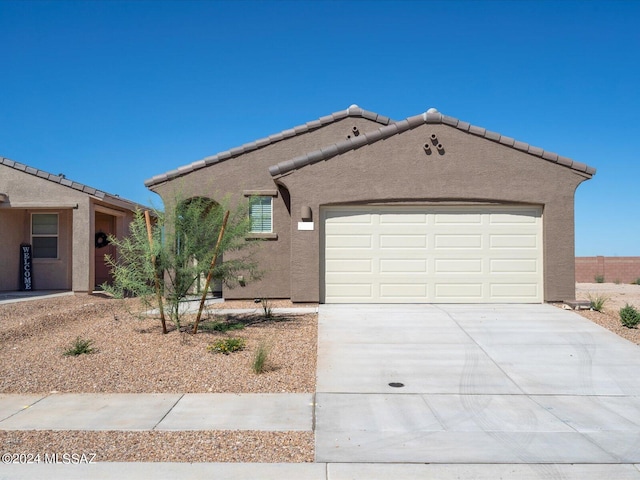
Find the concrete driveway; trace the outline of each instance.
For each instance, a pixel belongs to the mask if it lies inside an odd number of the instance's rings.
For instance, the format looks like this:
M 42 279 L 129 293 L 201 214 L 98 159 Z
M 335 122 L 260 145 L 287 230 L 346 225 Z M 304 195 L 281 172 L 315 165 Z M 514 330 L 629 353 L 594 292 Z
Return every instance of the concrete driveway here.
M 545 305 L 321 305 L 319 315 L 318 374 L 316 402 L 316 462 L 433 463 L 513 463 L 530 464 L 553 477 L 554 464 L 640 463 L 640 348 L 572 312 Z

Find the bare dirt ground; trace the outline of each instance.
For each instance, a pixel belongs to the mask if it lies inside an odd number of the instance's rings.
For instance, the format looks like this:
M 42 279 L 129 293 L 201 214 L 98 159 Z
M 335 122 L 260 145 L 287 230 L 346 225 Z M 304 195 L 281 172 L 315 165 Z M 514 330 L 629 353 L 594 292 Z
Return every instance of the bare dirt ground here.
M 215 305 L 206 312 L 198 335 L 193 335 L 174 329 L 163 336 L 158 318 L 140 318 L 141 306 L 133 299 L 122 301 L 99 295 L 74 295 L 0 305 L 0 393 L 192 393 L 225 392 L 237 393 L 274 392 L 315 392 L 317 314 L 309 314 L 265 319 L 258 315 L 219 315 L 214 312 L 220 308 L 261 308 L 253 302 L 230 302 Z M 300 462 L 313 461 L 313 432 L 295 432 L 213 431 L 209 432 L 148 432 L 0 431 L 0 444 L 5 452 L 55 453 L 60 452 L 95 452 L 97 461 Z M 244 350 L 227 355 L 209 352 L 206 348 L 216 340 L 230 337 L 242 337 L 247 344 Z M 256 350 L 261 343 L 270 348 L 266 372 L 255 374 L 251 368 Z M 62 355 L 78 337 L 92 341 L 95 352 L 76 356 Z M 220 332 L 211 329 L 213 323 L 246 323 L 243 329 Z M 272 307 L 291 307 L 289 301 L 272 301 Z M 194 320 L 192 316 L 185 319 L 186 324 Z
M 621 325 L 618 311 L 627 304 L 633 305 L 640 311 L 640 285 L 636 285 L 605 283 L 578 283 L 576 286 L 576 297 L 580 300 L 588 300 L 597 296 L 602 296 L 607 299 L 602 312 L 583 310 L 577 311 L 581 315 L 626 339 L 636 344 L 640 345 L 640 330 L 637 328 L 628 328 Z

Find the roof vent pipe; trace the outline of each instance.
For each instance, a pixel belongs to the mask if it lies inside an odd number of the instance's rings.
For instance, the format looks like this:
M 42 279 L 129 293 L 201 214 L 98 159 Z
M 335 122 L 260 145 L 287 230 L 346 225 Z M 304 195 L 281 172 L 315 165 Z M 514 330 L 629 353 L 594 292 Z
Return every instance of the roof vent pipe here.
M 426 153 L 426 154 L 430 155 L 431 153 L 431 146 L 427 143 L 425 143 L 423 147 Z
M 440 143 L 438 143 L 436 147 L 437 148 L 439 153 L 442 154 L 444 154 L 444 146 Z
M 435 133 L 430 135 L 430 138 L 433 144 L 434 145 L 438 145 L 438 141 L 437 136 Z
M 354 136 L 358 136 L 359 135 L 359 131 L 357 126 L 354 126 L 352 129 L 352 133 L 353 131 Z

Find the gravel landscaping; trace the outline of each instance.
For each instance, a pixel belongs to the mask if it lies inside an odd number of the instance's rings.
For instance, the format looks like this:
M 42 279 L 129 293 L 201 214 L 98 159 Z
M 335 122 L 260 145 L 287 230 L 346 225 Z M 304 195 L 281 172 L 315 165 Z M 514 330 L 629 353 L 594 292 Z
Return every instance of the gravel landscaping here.
M 138 302 L 129 299 L 125 302 L 96 295 L 75 295 L 0 305 L 0 393 L 17 393 L 185 393 L 227 392 L 232 393 L 315 392 L 317 314 L 273 318 L 267 322 L 259 316 L 235 315 L 230 317 L 215 315 L 215 310 L 226 305 L 217 303 L 209 312 L 197 335 L 175 330 L 163 336 L 158 318 L 139 319 L 130 309 L 141 310 Z M 207 348 L 215 339 L 241 337 L 247 342 L 244 350 L 227 355 L 210 353 Z M 259 375 L 252 372 L 251 365 L 255 350 L 261 342 L 269 346 L 268 371 Z M 95 353 L 76 356 L 62 355 L 78 337 L 91 340 Z M 212 321 L 246 322 L 250 324 L 241 330 L 231 330 L 224 333 L 205 330 Z M 257 308 L 253 302 L 236 302 L 231 306 Z
M 228 302 L 210 307 L 205 316 L 203 329 L 195 336 L 175 329 L 163 336 L 158 318 L 139 318 L 141 308 L 135 300 L 118 301 L 101 295 L 72 295 L 0 305 L 0 393 L 196 393 L 219 392 L 240 393 L 315 392 L 317 314 L 312 314 L 264 319 L 257 315 L 216 316 L 215 310 L 222 308 L 261 308 L 253 302 Z M 312 462 L 314 458 L 314 438 L 312 432 L 206 431 L 192 432 L 144 431 L 125 432 L 43 431 L 0 431 L 3 453 L 96 453 L 95 461 L 230 462 Z M 608 298 L 602 313 L 584 310 L 576 312 L 640 346 L 640 330 L 625 328 L 620 323 L 618 311 L 628 303 L 640 308 L 640 285 L 577 284 L 577 299 L 589 300 L 589 296 L 602 295 Z M 215 340 L 229 337 L 244 337 L 246 344 L 245 349 L 228 355 L 211 353 L 207 349 Z M 265 374 L 254 374 L 251 368 L 254 352 L 261 343 L 271 347 Z M 93 353 L 76 356 L 63 356 L 76 338 L 92 340 Z M 211 330 L 212 322 L 245 323 L 245 328 L 222 333 Z M 292 307 L 289 301 L 273 301 L 273 307 Z
M 57 453 L 61 459 L 63 453 L 91 456 L 95 462 L 258 462 L 264 463 L 285 462 L 297 463 L 314 461 L 314 441 L 313 432 L 216 431 L 191 431 L 183 432 L 149 431 L 145 432 L 131 431 L 0 431 L 0 442 L 3 446 L 3 453 L 27 453 L 35 455 L 39 453 L 41 457 Z
M 317 314 L 281 316 L 266 320 L 259 315 L 217 315 L 215 311 L 222 308 L 248 308 L 262 310 L 253 302 L 229 302 L 214 305 L 208 309 L 198 334 L 193 335 L 174 329 L 166 335 L 162 334 L 159 318 L 138 318 L 142 308 L 136 300 L 115 300 L 102 295 L 71 295 L 0 305 L 0 393 L 198 393 L 217 392 L 242 393 L 315 392 Z M 3 451 L 11 453 L 96 453 L 95 461 L 276 462 L 312 462 L 314 453 L 313 432 L 265 432 L 243 431 L 181 432 L 0 431 Z M 239 336 L 245 339 L 245 349 L 226 355 L 208 351 L 207 347 L 216 340 Z M 251 367 L 254 354 L 260 343 L 270 347 L 266 371 L 261 374 L 254 373 Z M 94 353 L 75 356 L 62 355 L 79 338 L 92 341 Z M 244 329 L 219 332 L 208 329 L 214 323 L 245 323 Z M 272 301 L 272 307 L 292 307 L 289 301 Z
M 640 330 L 637 328 L 628 328 L 621 325 L 619 314 L 619 310 L 627 304 L 633 305 L 640 311 L 640 285 L 619 284 L 607 283 L 578 283 L 576 287 L 576 297 L 580 300 L 589 300 L 589 297 L 603 296 L 607 299 L 602 312 L 583 310 L 576 311 L 581 315 L 624 338 L 636 344 L 640 345 Z

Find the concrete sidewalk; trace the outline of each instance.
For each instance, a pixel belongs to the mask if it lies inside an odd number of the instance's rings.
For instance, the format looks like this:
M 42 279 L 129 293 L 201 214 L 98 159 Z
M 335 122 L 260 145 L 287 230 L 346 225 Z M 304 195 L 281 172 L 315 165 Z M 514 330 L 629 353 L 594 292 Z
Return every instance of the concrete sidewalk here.
M 639 466 L 602 464 L 580 465 L 540 464 L 522 465 L 496 464 L 419 464 L 293 463 L 284 464 L 246 463 L 104 463 L 88 464 L 5 464 L 0 467 L 0 479 L 25 480 L 43 479 L 50 480 L 78 480 L 93 479 L 136 480 L 146 478 L 157 480 L 194 479 L 237 480 L 385 480 L 391 479 L 412 480 L 457 480 L 461 479 L 486 480 L 508 479 L 527 480 L 559 479 L 566 480 L 640 480 Z
M 54 290 L 37 290 L 35 291 L 6 291 L 0 292 L 0 304 L 13 303 L 36 300 L 55 297 L 74 295 L 74 293 L 70 291 Z
M 255 308 L 211 308 L 212 305 L 222 303 L 224 299 L 206 299 L 204 308 L 207 313 L 221 315 L 236 314 L 263 315 L 264 310 L 260 305 Z M 279 315 L 299 315 L 311 313 L 318 313 L 319 307 L 291 307 L 289 308 L 272 308 L 271 313 Z M 180 302 L 179 310 L 180 314 L 197 313 L 200 305 L 200 300 L 190 300 Z M 159 313 L 159 309 L 151 309 L 146 313 L 155 315 Z
M 159 430 L 186 431 L 191 430 L 250 430 L 273 431 L 312 431 L 313 421 L 314 395 L 286 393 L 278 394 L 72 394 L 22 395 L 0 394 L 0 430 L 88 430 L 93 431 L 116 430 L 132 431 Z

